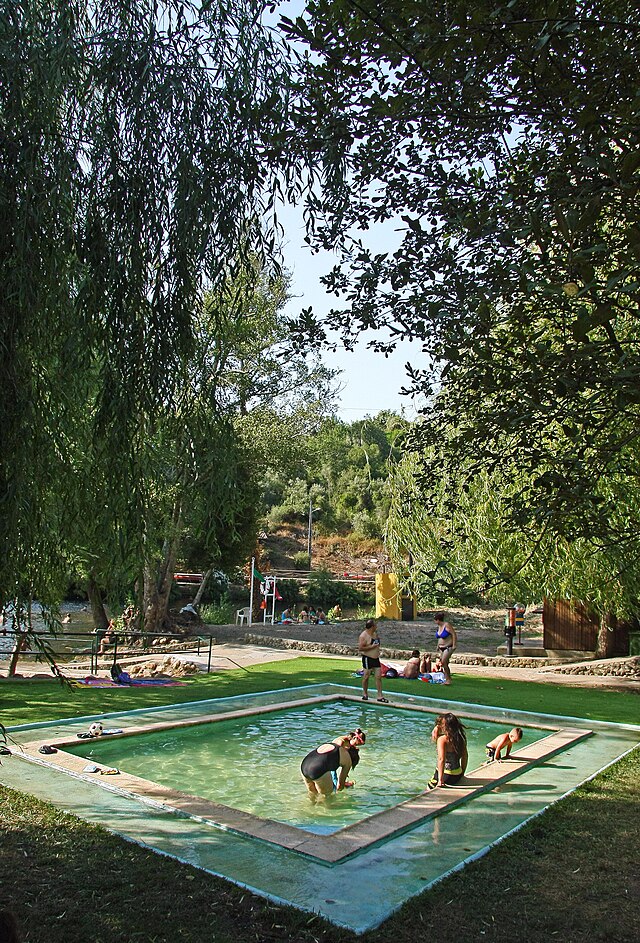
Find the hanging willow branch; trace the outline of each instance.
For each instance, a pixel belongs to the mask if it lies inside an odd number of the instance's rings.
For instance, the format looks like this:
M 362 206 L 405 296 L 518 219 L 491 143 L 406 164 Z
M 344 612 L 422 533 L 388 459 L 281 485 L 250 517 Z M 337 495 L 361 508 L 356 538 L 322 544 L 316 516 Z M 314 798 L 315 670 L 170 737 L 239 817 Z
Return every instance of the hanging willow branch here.
M 251 0 L 200 2 L 133 0 L 0 0 L 0 163 L 4 169 L 0 183 L 0 409 L 3 433 L 0 457 L 0 600 L 38 598 L 46 608 L 56 605 L 76 556 L 79 532 L 86 547 L 88 532 L 112 546 L 114 568 L 124 568 L 142 546 L 145 511 L 150 499 L 147 469 L 149 434 L 168 416 L 175 415 L 186 365 L 195 350 L 194 314 L 200 307 L 204 289 L 219 286 L 249 257 L 267 265 L 275 250 L 274 196 L 285 161 L 288 65 L 273 33 L 260 24 L 262 5 Z

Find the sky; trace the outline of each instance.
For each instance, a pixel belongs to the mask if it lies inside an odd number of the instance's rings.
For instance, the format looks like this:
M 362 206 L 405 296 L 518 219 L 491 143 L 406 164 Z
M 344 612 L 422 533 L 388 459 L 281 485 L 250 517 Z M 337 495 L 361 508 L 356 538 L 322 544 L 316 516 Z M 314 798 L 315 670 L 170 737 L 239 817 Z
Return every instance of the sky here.
M 393 410 L 413 420 L 416 416 L 418 403 L 398 392 L 409 383 L 403 366 L 409 360 L 415 368 L 424 368 L 426 364 L 419 343 L 401 342 L 395 353 L 388 356 L 368 350 L 366 346 L 370 336 L 360 342 L 354 351 L 347 351 L 340 346 L 336 353 L 327 353 L 325 360 L 328 366 L 343 371 L 339 379 L 340 392 L 337 412 L 340 419 L 348 422 L 375 415 L 382 410 Z M 321 283 L 321 277 L 329 272 L 337 259 L 328 252 L 313 254 L 304 242 L 304 227 L 301 208 L 287 205 L 278 210 L 285 232 L 283 250 L 285 267 L 292 275 L 291 298 L 285 313 L 293 317 L 303 308 L 312 307 L 317 314 L 324 314 L 332 307 L 342 307 L 340 299 L 326 294 Z M 367 244 L 378 253 L 395 249 L 399 240 L 392 223 L 369 228 L 366 237 Z M 276 21 L 282 15 L 294 18 L 302 14 L 305 6 L 303 0 L 282 0 L 273 16 Z
M 416 417 L 416 403 L 409 397 L 400 395 L 400 389 L 408 383 L 404 365 L 409 360 L 414 367 L 424 367 L 425 360 L 418 343 L 400 342 L 396 351 L 388 356 L 367 349 L 365 337 L 352 352 L 341 347 L 334 353 L 327 353 L 324 358 L 327 365 L 343 371 L 339 379 L 338 417 L 347 423 L 375 414 L 383 410 L 392 410 L 412 419 Z M 285 267 L 292 275 L 291 298 L 285 311 L 292 317 L 303 308 L 311 306 L 317 314 L 324 314 L 332 307 L 342 307 L 340 299 L 326 293 L 320 277 L 328 273 L 336 259 L 328 252 L 313 254 L 304 242 L 304 228 L 300 214 L 294 207 L 287 207 L 281 216 L 285 231 L 283 250 Z M 393 241 L 393 235 L 381 232 L 377 235 L 376 250 L 381 251 L 394 247 L 384 243 Z

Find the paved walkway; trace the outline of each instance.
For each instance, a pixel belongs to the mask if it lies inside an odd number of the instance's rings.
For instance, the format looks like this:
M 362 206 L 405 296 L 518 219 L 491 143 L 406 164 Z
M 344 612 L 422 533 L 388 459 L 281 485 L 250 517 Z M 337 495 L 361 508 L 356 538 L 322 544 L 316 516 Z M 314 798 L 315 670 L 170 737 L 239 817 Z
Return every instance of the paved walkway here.
M 573 675 L 559 672 L 553 668 L 542 669 L 511 668 L 484 666 L 452 665 L 454 673 L 475 676 L 579 686 L 616 688 L 625 691 L 634 690 L 640 693 L 640 682 L 616 677 L 605 676 Z M 301 656 L 344 660 L 345 656 L 326 653 L 264 647 L 246 644 L 221 644 L 214 647 L 213 653 L 212 670 L 237 667 L 249 667 L 250 665 L 294 658 Z M 195 656 L 188 651 L 179 656 L 196 663 L 205 671 L 207 659 L 205 655 Z M 354 659 L 354 671 L 359 667 L 359 660 Z
M 221 644 L 214 646 L 213 650 L 210 671 L 215 672 L 226 669 L 247 668 L 253 665 L 299 658 L 303 653 L 297 650 L 288 650 L 241 644 Z M 204 651 L 199 654 L 190 650 L 177 650 L 175 651 L 140 654 L 123 657 L 118 657 L 118 663 L 126 670 L 127 666 L 144 662 L 161 662 L 164 658 L 169 657 L 195 663 L 202 672 L 206 672 L 208 664 L 208 652 Z M 31 678 L 52 679 L 52 674 L 42 663 L 19 662 L 18 677 Z M 62 666 L 64 675 L 69 678 L 84 678 L 90 674 L 90 664 L 85 662 Z M 100 659 L 97 673 L 97 677 L 110 677 L 111 662 L 109 658 Z
M 640 694 L 640 681 L 613 676 L 601 676 L 578 674 L 568 674 L 551 667 L 538 669 L 458 665 L 452 664 L 452 671 L 456 674 L 465 674 L 493 678 L 515 680 L 523 680 L 541 683 L 561 684 L 571 686 L 607 688 L 623 691 L 635 691 Z
M 579 687 L 602 688 L 640 693 L 640 681 L 613 676 L 574 675 L 563 673 L 550 666 L 538 668 L 475 666 L 452 663 L 453 683 L 449 690 L 455 690 L 455 678 L 456 674 L 507 680 L 525 680 L 531 682 Z M 229 640 L 213 645 L 211 671 L 241 668 L 304 657 L 344 660 L 348 656 L 317 651 L 304 651 L 293 648 L 278 648 Z M 208 663 L 208 651 L 203 651 L 199 654 L 188 649 L 163 653 L 151 653 L 118 658 L 118 662 L 124 667 L 144 661 L 160 661 L 167 656 L 195 663 L 201 671 L 206 672 Z M 52 674 L 41 664 L 20 662 L 19 673 L 24 678 L 52 679 Z M 82 678 L 89 674 L 89 663 L 83 663 L 64 667 L 64 674 L 70 678 Z M 110 660 L 104 659 L 98 670 L 98 676 L 109 676 Z M 354 671 L 359 667 L 359 659 L 353 655 Z M 592 666 L 600 663 L 590 662 Z

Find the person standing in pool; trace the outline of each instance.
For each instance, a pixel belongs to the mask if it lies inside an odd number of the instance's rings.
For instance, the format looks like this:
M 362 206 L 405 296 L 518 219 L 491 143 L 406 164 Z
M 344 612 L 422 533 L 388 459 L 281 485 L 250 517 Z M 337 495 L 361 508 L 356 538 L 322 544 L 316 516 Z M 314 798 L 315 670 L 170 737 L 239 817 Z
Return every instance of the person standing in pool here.
M 455 785 L 461 781 L 465 773 L 468 761 L 466 734 L 464 726 L 454 713 L 447 713 L 438 716 L 431 737 L 437 748 L 437 765 L 432 778 L 428 784 L 428 789 L 439 787 Z
M 359 728 L 345 736 L 339 737 L 328 743 L 322 744 L 304 757 L 301 764 L 301 772 L 309 793 L 314 798 L 328 795 L 354 785 L 347 778 L 348 774 L 359 762 L 359 747 L 366 742 L 366 734 Z
M 377 623 L 371 619 L 366 621 L 364 631 L 360 634 L 358 642 L 358 649 L 361 654 L 363 670 L 362 685 L 363 691 L 362 700 L 368 700 L 368 687 L 370 675 L 373 671 L 377 692 L 377 702 L 388 703 L 388 699 L 383 696 L 382 687 L 382 678 L 380 658 L 380 640 L 377 633 Z
M 445 620 L 444 612 L 436 612 L 434 615 L 434 620 L 436 624 L 436 640 L 438 656 L 441 662 L 442 668 L 445 675 L 445 684 L 451 684 L 451 673 L 449 667 L 449 661 L 457 645 L 457 633 L 451 624 Z

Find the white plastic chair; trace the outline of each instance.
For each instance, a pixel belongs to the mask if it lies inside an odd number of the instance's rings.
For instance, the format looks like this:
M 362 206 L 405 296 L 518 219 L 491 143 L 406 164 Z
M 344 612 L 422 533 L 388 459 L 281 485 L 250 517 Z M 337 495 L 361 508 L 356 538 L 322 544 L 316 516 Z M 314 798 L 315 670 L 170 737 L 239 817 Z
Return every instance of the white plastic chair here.
M 242 625 L 246 622 L 247 626 L 249 623 L 249 611 L 248 607 L 245 607 L 236 611 L 236 625 L 238 624 Z

